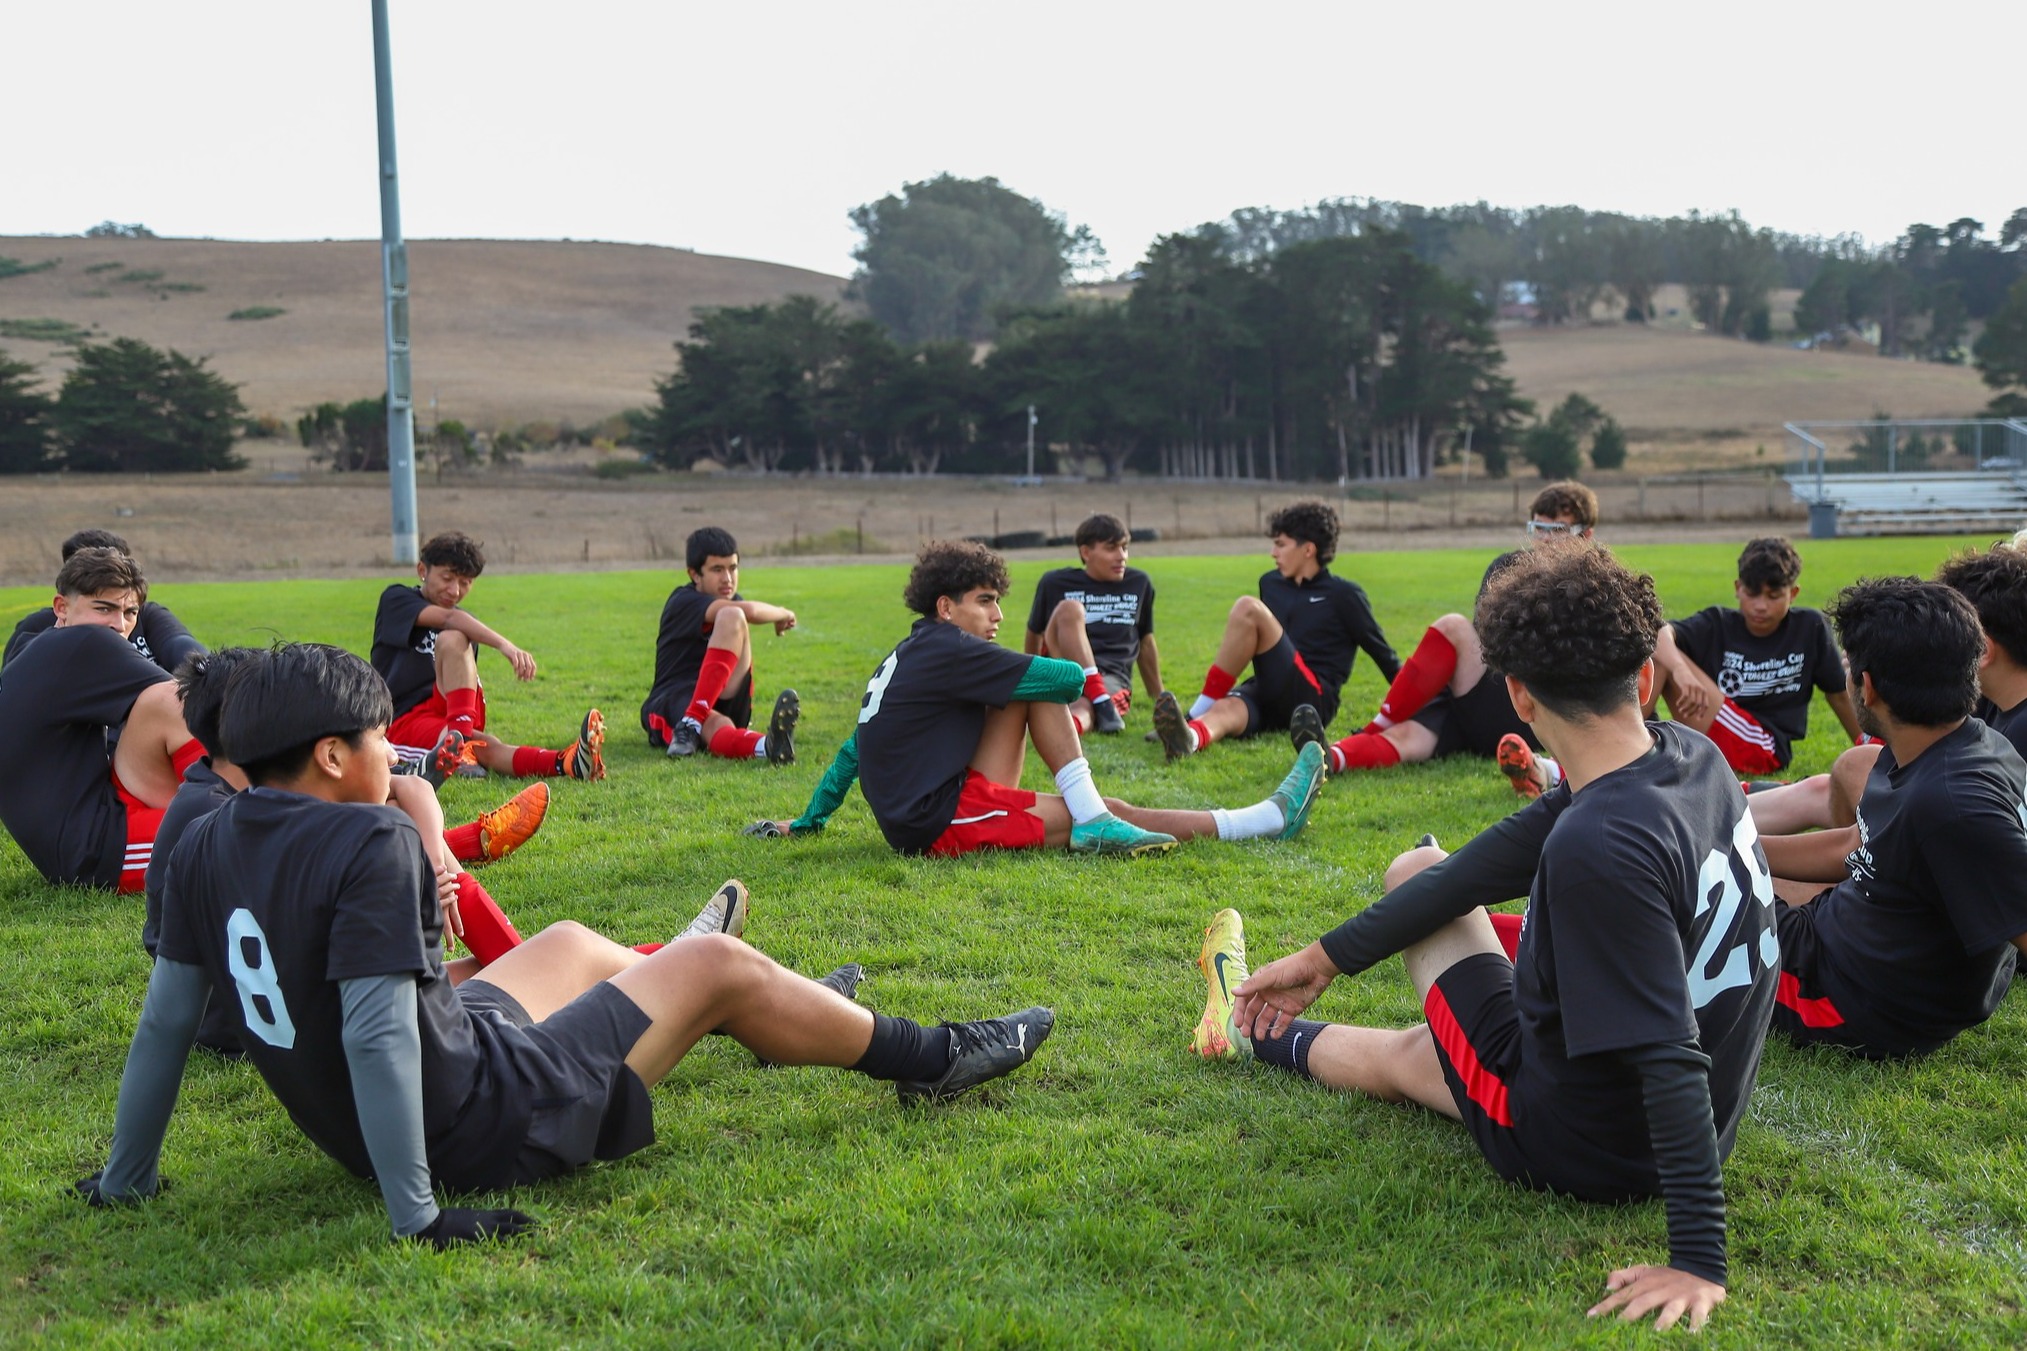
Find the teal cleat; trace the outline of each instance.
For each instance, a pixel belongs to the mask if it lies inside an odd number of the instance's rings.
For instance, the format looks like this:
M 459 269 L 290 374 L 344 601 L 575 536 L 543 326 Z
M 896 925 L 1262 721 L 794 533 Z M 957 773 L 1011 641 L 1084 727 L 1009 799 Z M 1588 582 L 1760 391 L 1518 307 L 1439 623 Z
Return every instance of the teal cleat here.
M 1070 848 L 1073 853 L 1124 855 L 1130 857 L 1154 856 L 1168 853 L 1179 843 L 1172 835 L 1144 830 L 1108 812 L 1087 822 L 1072 825 Z
M 1325 760 L 1322 744 L 1310 741 L 1301 748 L 1294 767 L 1271 796 L 1271 800 L 1281 807 L 1284 819 L 1284 826 L 1278 838 L 1283 841 L 1292 840 L 1301 833 L 1325 779 Z

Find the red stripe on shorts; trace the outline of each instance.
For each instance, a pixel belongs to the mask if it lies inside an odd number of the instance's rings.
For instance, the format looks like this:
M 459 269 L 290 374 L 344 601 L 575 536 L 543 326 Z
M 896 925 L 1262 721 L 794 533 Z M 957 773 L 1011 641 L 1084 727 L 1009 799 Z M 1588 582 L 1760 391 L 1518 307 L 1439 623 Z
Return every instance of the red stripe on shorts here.
M 1294 664 L 1300 674 L 1317 694 L 1321 695 L 1321 684 L 1309 667 L 1298 650 L 1294 654 Z
M 1846 1020 L 1828 998 L 1810 998 L 1801 996 L 1798 977 L 1784 970 L 1777 976 L 1776 1003 L 1793 1011 L 1806 1028 L 1825 1028 L 1841 1026 Z
M 1463 1082 L 1468 1097 L 1482 1109 L 1492 1121 L 1507 1128 L 1513 1125 L 1508 1102 L 1508 1086 L 1483 1065 L 1439 986 L 1431 986 L 1424 1002 L 1432 1032 L 1444 1054 Z

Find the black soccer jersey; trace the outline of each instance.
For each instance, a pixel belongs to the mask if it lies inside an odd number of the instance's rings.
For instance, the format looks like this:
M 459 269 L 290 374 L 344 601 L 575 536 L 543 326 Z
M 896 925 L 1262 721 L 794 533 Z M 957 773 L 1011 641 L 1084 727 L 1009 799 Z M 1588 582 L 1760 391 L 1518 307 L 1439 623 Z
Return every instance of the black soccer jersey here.
M 2027 760 L 2027 699 L 2022 700 L 2011 708 L 2002 710 L 1989 699 L 1980 697 L 1973 710 L 1973 715 L 2007 740 L 2023 758 Z
M 435 647 L 438 630 L 422 627 L 417 622 L 423 610 L 430 605 L 418 586 L 396 584 L 388 586 L 381 595 L 376 614 L 370 662 L 389 687 L 396 718 L 427 700 L 435 689 Z
M 1859 848 L 1847 856 L 1849 878 L 1812 902 L 1818 946 L 1817 978 L 1825 993 L 1869 1050 L 1888 1055 L 1924 1053 L 1988 1018 L 2010 983 L 2017 953 L 2010 940 L 2027 931 L 2027 766 L 2004 737 L 1972 718 L 1903 766 L 1882 748 L 1858 805 Z
M 1086 631 L 1093 655 L 1093 664 L 1102 672 L 1132 687 L 1132 674 L 1142 639 L 1153 632 L 1154 589 L 1146 573 L 1128 566 L 1121 581 L 1096 580 L 1082 567 L 1068 567 L 1049 571 L 1039 580 L 1027 625 L 1028 633 L 1042 634 L 1055 607 L 1068 598 L 1082 603 L 1086 616 Z
M 106 728 L 123 723 L 141 692 L 171 677 L 110 628 L 82 624 L 52 629 L 34 639 L 0 674 L 0 762 L 9 768 L 0 778 L 0 819 L 38 871 L 50 881 L 116 886 L 125 860 L 126 813 L 112 785 L 106 749 Z
M 236 796 L 190 828 L 170 859 L 163 899 L 159 958 L 201 967 L 235 1018 L 249 1058 L 301 1130 L 326 1153 L 362 1178 L 373 1171 L 352 1094 L 344 1044 L 340 981 L 412 972 L 416 981 L 426 1145 L 432 1172 L 445 1179 L 465 1176 L 473 1161 L 508 1155 L 525 1135 L 531 1105 L 498 1082 L 500 1023 L 466 1013 L 445 975 L 441 959 L 442 922 L 433 872 L 412 822 L 394 807 L 340 804 L 258 787 Z
M 142 938 L 144 949 L 153 957 L 159 944 L 162 888 L 166 885 L 168 861 L 181 837 L 198 821 L 232 799 L 237 790 L 213 770 L 208 756 L 190 766 L 156 829 L 153 850 L 145 877 L 146 914 Z
M 983 732 L 988 710 L 1006 706 L 1034 659 L 980 639 L 953 624 L 922 617 L 873 674 L 861 702 L 857 728 L 859 786 L 888 843 L 901 852 L 925 851 L 950 826 L 965 775 Z
M 1320 709 L 1327 724 L 1359 651 L 1367 652 L 1385 680 L 1392 681 L 1401 664 L 1374 616 L 1366 593 L 1355 583 L 1335 576 L 1326 568 L 1304 582 L 1296 582 L 1271 569 L 1258 580 L 1259 597 L 1280 622 L 1297 651 L 1320 684 L 1328 710 Z
M 654 683 L 641 709 L 642 728 L 650 729 L 650 715 L 658 715 L 673 724 L 692 699 L 713 626 L 704 619 L 709 607 L 720 598 L 686 583 L 672 591 L 661 614 L 656 645 Z M 750 710 L 752 675 L 751 669 L 739 686 L 728 685 L 718 702 L 727 708 L 742 703 Z M 745 599 L 735 592 L 734 600 Z
M 141 655 L 172 673 L 185 658 L 206 651 L 174 614 L 156 602 L 144 602 L 129 641 Z M 11 661 L 30 639 L 55 626 L 54 610 L 46 607 L 23 618 L 10 635 L 0 662 Z
M 1784 766 L 1791 757 L 1791 742 L 1805 738 L 1812 688 L 1831 694 L 1845 691 L 1847 680 L 1841 657 L 1826 620 L 1818 610 L 1792 607 L 1778 627 L 1764 638 L 1751 635 L 1740 612 L 1734 607 L 1712 606 L 1672 623 L 1678 649 L 1716 681 L 1721 692 L 1749 713 L 1775 738 L 1775 755 Z
M 1779 973 L 1772 879 L 1736 780 L 1712 742 L 1670 723 L 1651 724 L 1656 743 L 1651 753 L 1574 793 L 1549 833 L 1531 890 L 1514 970 L 1514 993 L 1524 1044 L 1515 1125 L 1528 1137 L 1561 1142 L 1571 1168 L 1596 1179 L 1600 1190 L 1653 1191 L 1655 1168 L 1638 1073 L 1614 1052 L 1664 1045 L 1696 1047 L 1710 1059 L 1709 1092 L 1719 1154 L 1729 1151 L 1755 1079 Z

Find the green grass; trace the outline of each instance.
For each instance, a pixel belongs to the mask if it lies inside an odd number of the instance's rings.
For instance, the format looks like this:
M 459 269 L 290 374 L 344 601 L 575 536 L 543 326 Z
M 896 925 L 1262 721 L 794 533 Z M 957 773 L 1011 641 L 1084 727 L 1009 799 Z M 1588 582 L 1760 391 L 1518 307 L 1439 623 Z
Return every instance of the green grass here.
M 226 316 L 230 321 L 258 321 L 281 316 L 287 312 L 286 308 L 270 305 L 257 305 L 234 310 Z
M 1192 845 L 1169 859 L 1127 866 L 1042 853 L 933 862 L 891 855 L 855 793 L 823 838 L 766 844 L 734 834 L 748 820 L 798 810 L 851 721 L 864 678 L 905 627 L 898 567 L 771 568 L 749 567 L 747 592 L 797 609 L 798 631 L 757 641 L 762 696 L 793 683 L 804 695 L 803 758 L 789 771 L 651 754 L 633 725 L 671 572 L 484 577 L 470 604 L 542 662 L 538 681 L 519 687 L 487 656 L 493 723 L 513 738 L 557 742 L 589 701 L 613 716 L 610 782 L 562 785 L 541 837 L 484 878 L 524 933 L 569 916 L 632 942 L 666 936 L 724 876 L 741 875 L 756 897 L 750 940 L 799 970 L 863 960 L 871 1005 L 926 1020 L 1053 1003 L 1060 1026 L 1036 1061 L 1010 1080 L 934 1111 L 902 1112 L 884 1087 L 841 1071 L 763 1071 L 726 1041 L 705 1043 L 655 1092 L 660 1143 L 636 1158 L 512 1196 L 544 1221 L 530 1241 L 445 1256 L 388 1244 L 377 1194 L 320 1156 L 245 1068 L 195 1060 L 165 1152 L 170 1192 L 133 1213 L 90 1213 L 63 1190 L 105 1158 L 121 1064 L 145 980 L 138 901 L 43 885 L 9 843 L 0 859 L 0 1342 L 41 1334 L 58 1344 L 1228 1345 L 1614 1345 L 1653 1337 L 1583 1320 L 1611 1267 L 1666 1258 L 1660 1206 L 1595 1207 L 1520 1191 L 1493 1178 L 1460 1128 L 1426 1113 L 1335 1096 L 1265 1067 L 1202 1066 L 1182 1052 L 1203 993 L 1191 960 L 1208 913 L 1228 901 L 1244 908 L 1256 960 L 1285 952 L 1372 900 L 1386 861 L 1424 829 L 1456 842 L 1517 804 L 1488 763 L 1460 760 L 1334 781 L 1296 844 Z M 2027 1052 L 2017 997 L 1989 1024 L 1918 1065 L 1871 1066 L 1773 1045 L 1727 1174 L 1733 1285 L 1704 1340 L 1712 1346 L 2021 1345 L 2027 1256 Z M 163 586 L 157 595 L 213 645 L 293 637 L 363 645 L 379 581 Z M 1140 739 L 1146 707 L 1090 754 L 1104 790 L 1154 806 L 1250 802 L 1270 790 L 1289 760 L 1281 738 L 1228 745 L 1171 769 Z M 1193 689 L 1232 596 L 1250 591 L 1263 559 L 1151 559 L 1168 684 Z M 1435 614 L 1469 605 L 1485 556 L 1423 551 L 1346 559 L 1403 653 Z M 1804 604 L 1858 574 L 1931 570 L 1946 544 L 1920 540 L 1805 543 Z M 1728 599 L 1735 547 L 1656 546 L 1623 551 L 1658 576 L 1674 613 Z M 1322 1017 L 1398 1025 L 1418 1015 L 1398 962 L 1326 993 Z M 1826 767 L 1841 739 L 1820 700 L 1797 770 Z M 454 821 L 495 801 L 506 785 L 453 782 L 443 796 Z M 1373 707 L 1381 685 L 1361 660 L 1340 726 Z M 1004 638 L 1016 642 L 1039 563 L 1022 564 Z M 0 591 L 0 619 L 44 601 L 43 588 Z
M 24 319 L 0 319 L 0 338 L 55 343 L 77 343 L 89 338 L 89 330 L 70 321 L 50 318 L 28 318 Z

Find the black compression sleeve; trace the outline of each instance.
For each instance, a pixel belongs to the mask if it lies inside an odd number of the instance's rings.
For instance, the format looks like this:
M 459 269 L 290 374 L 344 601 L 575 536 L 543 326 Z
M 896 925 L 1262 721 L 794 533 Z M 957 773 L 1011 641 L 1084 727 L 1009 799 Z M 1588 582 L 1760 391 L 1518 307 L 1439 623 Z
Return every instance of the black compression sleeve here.
M 1547 836 L 1569 795 L 1564 791 L 1550 795 L 1494 824 L 1445 860 L 1415 875 L 1319 940 L 1334 965 L 1346 975 L 1356 974 L 1424 939 L 1476 907 L 1501 903 L 1528 894 Z
M 1651 1143 L 1666 1213 L 1671 1266 L 1723 1286 L 1727 1281 L 1725 1208 L 1716 1136 L 1709 1091 L 1709 1058 L 1687 1045 L 1648 1046 L 1624 1053 L 1640 1074 Z

